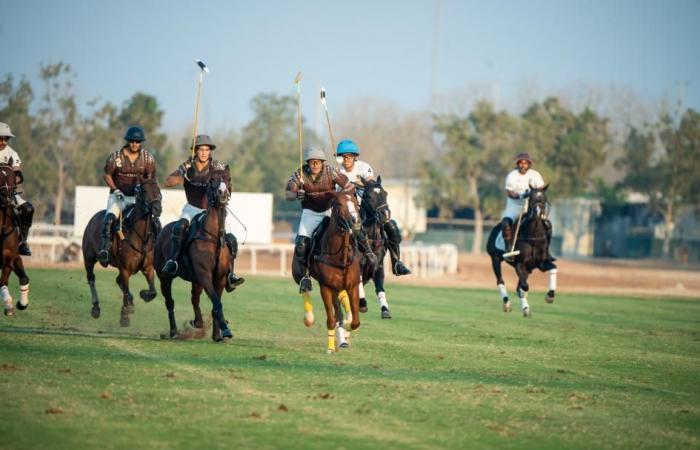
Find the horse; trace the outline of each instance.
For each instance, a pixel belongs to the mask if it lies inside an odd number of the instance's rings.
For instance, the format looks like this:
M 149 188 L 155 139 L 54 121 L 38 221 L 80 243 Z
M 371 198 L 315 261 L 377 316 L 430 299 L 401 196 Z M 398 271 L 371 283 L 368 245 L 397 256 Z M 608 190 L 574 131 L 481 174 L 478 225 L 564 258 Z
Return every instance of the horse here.
M 350 311 L 345 321 L 350 323 L 352 332 L 360 327 L 359 313 L 360 253 L 354 235 L 360 232 L 361 223 L 359 213 L 359 208 L 354 189 L 336 192 L 332 205 L 330 219 L 319 235 L 314 237 L 316 244 L 311 252 L 309 273 L 319 284 L 327 320 L 327 353 L 336 352 L 336 333 L 338 334 L 340 347 L 343 348 L 350 344 L 346 340 L 345 329 L 339 325 L 340 304 L 347 308 L 348 302 Z M 303 292 L 305 316 L 305 324 L 309 326 L 313 325 L 313 308 L 309 292 Z M 347 340 L 350 336 L 350 330 L 347 330 Z
M 19 253 L 20 234 L 14 211 L 14 200 L 16 185 L 16 176 L 12 168 L 11 159 L 8 165 L 0 165 L 0 247 L 2 251 L 2 273 L 0 277 L 0 289 L 4 303 L 4 315 L 9 316 L 14 316 L 13 299 L 7 286 L 11 270 L 16 274 L 20 282 L 20 298 L 17 302 L 16 306 L 18 310 L 25 310 L 29 305 L 29 279 L 23 265 L 23 261 Z
M 509 264 L 514 267 L 518 277 L 517 292 L 520 299 L 522 312 L 524 317 L 531 317 L 531 309 L 527 299 L 529 288 L 527 279 L 534 269 L 549 273 L 549 289 L 545 296 L 545 301 L 553 304 L 555 297 L 557 269 L 555 265 L 548 260 L 548 240 L 543 221 L 547 216 L 549 209 L 546 193 L 548 184 L 541 188 L 531 187 L 526 197 L 528 206 L 525 216 L 521 218 L 520 232 L 514 237 L 516 241 L 515 248 L 519 253 L 511 260 L 504 258 L 504 253 L 511 249 L 499 248 L 498 241 L 502 241 L 500 223 L 490 233 L 487 243 L 487 251 L 491 258 L 492 266 L 503 303 L 502 307 L 504 312 L 511 312 L 511 306 L 501 272 L 501 262 L 505 260 Z
M 140 290 L 140 297 L 146 302 L 153 300 L 157 294 L 155 289 L 154 280 L 153 254 L 155 238 L 154 223 L 156 224 L 162 210 L 162 196 L 156 181 L 151 179 L 139 180 L 139 184 L 135 187 L 136 201 L 132 207 L 125 208 L 118 223 L 123 223 L 122 227 L 113 235 L 109 253 L 109 261 L 104 267 L 111 265 L 119 270 L 116 282 L 123 294 L 123 303 L 120 315 L 120 325 L 127 328 L 130 323 L 129 315 L 134 312 L 133 297 L 129 289 L 129 280 L 132 275 L 140 271 L 144 274 L 148 283 L 148 290 Z M 92 307 L 91 314 L 93 318 L 98 319 L 101 313 L 98 294 L 95 285 L 94 268 L 101 245 L 101 232 L 105 214 L 105 209 L 94 214 L 86 226 L 83 236 L 82 245 L 83 259 L 91 294 Z
M 208 208 L 195 218 L 189 228 L 188 235 L 182 243 L 183 248 L 178 259 L 178 273 L 174 276 L 163 272 L 162 268 L 172 251 L 172 233 L 175 222 L 166 225 L 158 238 L 154 256 L 156 268 L 165 302 L 170 326 L 169 336 L 174 339 L 178 334 L 174 311 L 174 300 L 172 296 L 172 282 L 175 277 L 180 277 L 191 283 L 191 301 L 195 316 L 191 324 L 201 330 L 204 326 L 200 306 L 200 297 L 203 290 L 212 302 L 212 339 L 216 342 L 225 342 L 232 339 L 233 335 L 224 316 L 221 298 L 232 258 L 225 242 L 225 226 L 226 208 L 231 195 L 230 188 L 230 175 L 227 169 L 213 171 L 207 189 Z
M 364 313 L 368 311 L 363 285 L 370 281 L 374 282 L 376 295 L 386 303 L 386 295 L 384 287 L 385 274 L 383 263 L 387 250 L 387 236 L 383 229 L 384 225 L 391 220 L 391 212 L 387 202 L 387 193 L 382 186 L 380 176 L 375 180 L 362 180 L 364 187 L 360 209 L 362 223 L 372 250 L 377 258 L 377 266 L 373 267 L 363 259 L 362 264 L 362 283 L 360 287 L 360 300 L 359 304 L 360 312 Z M 381 306 L 381 319 L 392 319 L 388 304 Z

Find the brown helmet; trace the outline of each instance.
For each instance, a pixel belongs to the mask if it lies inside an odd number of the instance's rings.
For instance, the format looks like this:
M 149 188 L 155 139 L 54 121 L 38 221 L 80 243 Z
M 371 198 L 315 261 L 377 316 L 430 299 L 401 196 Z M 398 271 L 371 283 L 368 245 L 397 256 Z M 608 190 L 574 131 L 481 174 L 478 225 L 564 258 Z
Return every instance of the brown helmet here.
M 516 155 L 515 159 L 516 167 L 518 163 L 518 162 L 522 160 L 528 161 L 532 166 L 533 162 L 528 152 L 521 152 Z

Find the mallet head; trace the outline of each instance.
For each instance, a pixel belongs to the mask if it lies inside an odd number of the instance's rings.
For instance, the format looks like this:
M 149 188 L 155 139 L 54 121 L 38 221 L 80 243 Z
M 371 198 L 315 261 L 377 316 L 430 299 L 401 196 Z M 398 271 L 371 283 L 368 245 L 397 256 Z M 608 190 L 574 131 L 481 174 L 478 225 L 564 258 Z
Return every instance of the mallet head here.
M 198 59 L 197 58 L 196 63 L 200 68 L 203 72 L 209 73 L 210 71 L 210 70 L 203 61 L 202 61 Z
M 320 96 L 320 100 L 321 102 L 325 107 L 326 103 L 326 92 L 324 87 L 321 87 Z

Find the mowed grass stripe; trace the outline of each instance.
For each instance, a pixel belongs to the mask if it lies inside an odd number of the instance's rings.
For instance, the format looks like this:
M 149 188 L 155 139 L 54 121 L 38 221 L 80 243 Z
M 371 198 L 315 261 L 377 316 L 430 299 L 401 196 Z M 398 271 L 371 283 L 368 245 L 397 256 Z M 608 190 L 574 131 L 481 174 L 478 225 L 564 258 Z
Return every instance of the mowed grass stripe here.
M 699 423 L 697 375 L 700 364 L 700 303 L 696 300 L 646 299 L 559 294 L 554 305 L 545 305 L 542 293 L 532 293 L 533 319 L 502 313 L 496 291 L 388 286 L 394 320 L 381 320 L 372 287 L 368 288 L 370 312 L 361 316 L 363 326 L 353 337 L 353 349 L 325 356 L 325 315 L 316 289 L 314 296 L 317 324 L 309 330 L 302 325 L 301 300 L 289 280 L 253 278 L 232 295 L 225 295 L 224 308 L 236 337 L 230 345 L 216 345 L 209 339 L 186 341 L 160 340 L 159 335 L 167 331 L 167 317 L 162 297 L 147 305 L 137 298 L 130 328 L 119 327 L 120 294 L 111 271 L 97 272 L 102 305 L 102 318 L 90 319 L 89 291 L 81 271 L 31 270 L 31 308 L 12 319 L 3 318 L 0 327 L 0 408 L 5 419 L 0 424 L 4 448 L 193 448 L 331 448 L 677 448 L 698 447 Z M 175 284 L 177 323 L 192 319 L 188 285 Z M 133 279 L 132 293 L 146 287 L 140 274 Z M 210 310 L 207 298 L 201 302 L 206 317 Z M 61 408 L 63 413 L 45 413 L 49 407 Z

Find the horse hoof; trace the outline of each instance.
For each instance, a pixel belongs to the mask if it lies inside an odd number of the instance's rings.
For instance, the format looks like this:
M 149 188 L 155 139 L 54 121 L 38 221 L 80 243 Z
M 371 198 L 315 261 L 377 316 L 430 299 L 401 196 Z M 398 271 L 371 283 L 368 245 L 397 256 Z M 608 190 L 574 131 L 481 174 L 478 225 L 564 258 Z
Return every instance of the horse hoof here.
M 129 327 L 130 323 L 130 319 L 129 319 L 128 315 L 122 315 L 120 318 L 120 326 L 125 327 Z
M 507 313 L 511 312 L 512 308 L 511 304 L 509 300 L 507 300 L 507 301 L 503 303 L 503 311 Z
M 336 352 L 334 351 L 336 350 L 328 348 L 326 353 L 328 354 L 332 354 Z
M 14 310 L 11 306 L 10 308 L 5 308 L 4 311 L 4 315 L 10 317 L 14 316 L 15 315 Z
M 522 309 L 523 317 L 527 318 L 531 318 L 531 311 L 529 307 L 525 307 Z
M 95 319 L 99 318 L 100 316 L 101 311 L 99 306 L 94 304 L 91 310 L 91 316 Z
M 367 303 L 365 298 L 360 298 L 359 301 L 359 311 L 362 313 L 366 313 L 368 310 Z
M 350 344 L 348 342 L 344 342 L 339 345 L 340 350 L 341 349 L 346 349 L 350 347 Z
M 157 294 L 155 291 L 145 290 L 141 290 L 139 295 L 143 301 L 148 302 L 152 301 L 155 298 Z
M 222 338 L 225 342 L 226 341 L 233 339 L 234 336 L 231 330 L 227 328 L 222 330 Z
M 188 322 L 189 326 L 193 328 L 202 329 L 203 327 L 203 322 L 201 321 L 192 320 Z
M 313 313 L 308 312 L 310 313 L 305 313 L 304 318 L 304 325 L 307 327 L 309 327 L 313 326 L 314 322 L 314 317 Z
M 549 290 L 546 295 L 545 297 L 545 301 L 550 304 L 554 302 L 555 298 L 555 293 L 553 290 Z
M 381 319 L 391 319 L 392 317 L 390 312 L 388 308 L 384 306 L 382 306 L 381 311 Z
M 16 304 L 17 309 L 22 310 L 28 309 L 29 303 L 23 305 L 19 300 Z

